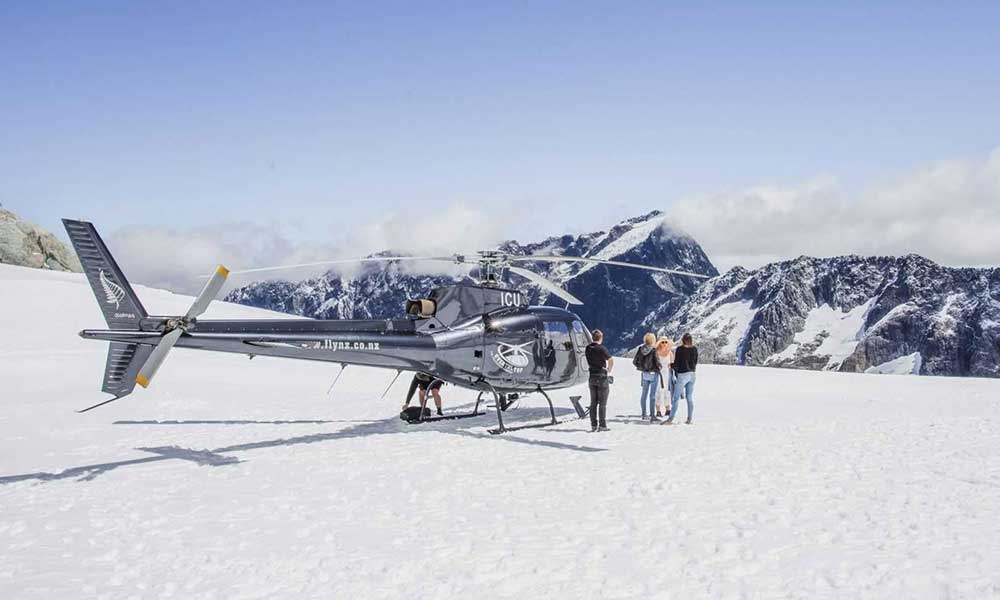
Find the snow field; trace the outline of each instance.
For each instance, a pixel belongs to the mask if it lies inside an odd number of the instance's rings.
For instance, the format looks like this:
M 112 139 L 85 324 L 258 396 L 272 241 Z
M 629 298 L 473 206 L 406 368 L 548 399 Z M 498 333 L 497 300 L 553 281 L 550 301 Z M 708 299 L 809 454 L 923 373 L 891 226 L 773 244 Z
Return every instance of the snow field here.
M 395 417 L 407 384 L 404 377 L 379 401 L 391 373 L 350 367 L 328 397 L 335 366 L 177 350 L 171 354 L 151 388 L 88 414 L 72 412 L 97 400 L 106 347 L 75 336 L 79 329 L 103 325 L 83 277 L 4 267 L 0 269 L 0 377 L 5 384 L 0 419 L 0 598 L 262 598 L 285 597 L 434 598 L 702 598 L 984 598 L 1000 596 L 1000 408 L 1000 381 L 703 366 L 699 369 L 694 426 L 656 426 L 637 422 L 638 376 L 621 360 L 609 405 L 610 433 L 590 434 L 588 424 L 573 419 L 566 396 L 583 390 L 556 391 L 553 398 L 564 424 L 491 437 L 492 417 L 408 427 Z M 151 313 L 181 313 L 191 302 L 187 297 L 139 289 Z M 530 398 L 507 418 L 516 423 L 542 418 L 546 411 Z M 471 404 L 474 393 L 445 387 L 446 411 Z M 216 303 L 210 316 L 262 315 L 264 311 Z

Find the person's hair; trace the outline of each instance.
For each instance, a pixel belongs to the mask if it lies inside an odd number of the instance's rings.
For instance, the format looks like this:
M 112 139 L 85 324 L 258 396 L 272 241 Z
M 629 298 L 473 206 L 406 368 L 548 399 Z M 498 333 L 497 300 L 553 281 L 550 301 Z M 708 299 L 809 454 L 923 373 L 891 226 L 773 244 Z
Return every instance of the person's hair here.
M 682 337 L 682 343 L 685 345 L 693 345 L 693 338 L 691 334 L 689 333 L 685 333 Z
M 603 338 L 603 334 L 601 330 L 597 329 L 596 329 L 591 332 L 591 335 L 592 339 L 596 342 L 601 342 Z
M 651 332 L 645 334 L 643 340 L 645 345 L 650 346 L 655 346 L 656 342 L 656 335 Z

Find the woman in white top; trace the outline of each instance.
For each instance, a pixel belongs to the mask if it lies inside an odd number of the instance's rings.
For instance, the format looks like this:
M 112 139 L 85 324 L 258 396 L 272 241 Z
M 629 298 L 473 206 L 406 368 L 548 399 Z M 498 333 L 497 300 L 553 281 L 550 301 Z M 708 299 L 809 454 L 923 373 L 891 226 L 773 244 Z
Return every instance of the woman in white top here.
M 656 350 L 665 371 L 661 375 L 663 378 L 663 386 L 657 391 L 656 404 L 656 417 L 666 416 L 663 413 L 664 408 L 669 415 L 671 394 L 673 379 L 671 369 L 671 365 L 673 361 L 673 344 L 671 340 L 665 336 L 661 336 L 657 342 Z

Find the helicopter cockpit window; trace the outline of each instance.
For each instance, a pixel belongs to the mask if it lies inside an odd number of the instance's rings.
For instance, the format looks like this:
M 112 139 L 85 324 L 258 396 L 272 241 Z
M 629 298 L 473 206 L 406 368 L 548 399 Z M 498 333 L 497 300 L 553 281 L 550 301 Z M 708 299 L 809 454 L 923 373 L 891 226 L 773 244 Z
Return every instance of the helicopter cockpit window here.
M 591 342 L 591 337 L 581 321 L 575 320 L 577 321 L 573 321 L 573 331 L 577 344 L 578 348 L 582 350 L 584 348 Z
M 555 348 L 562 350 L 572 350 L 573 346 L 570 337 L 569 329 L 566 323 L 561 321 L 545 321 L 544 326 L 545 334 L 548 341 L 552 342 Z
M 484 320 L 486 332 L 497 334 L 501 333 L 524 332 L 530 332 L 534 335 L 537 319 L 531 315 L 515 313 L 510 313 L 507 311 L 499 311 L 486 315 Z

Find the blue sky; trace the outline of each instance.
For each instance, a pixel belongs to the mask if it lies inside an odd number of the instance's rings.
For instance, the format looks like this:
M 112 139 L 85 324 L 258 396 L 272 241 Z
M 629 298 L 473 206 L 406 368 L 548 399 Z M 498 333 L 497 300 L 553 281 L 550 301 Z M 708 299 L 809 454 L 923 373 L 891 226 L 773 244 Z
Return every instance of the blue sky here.
M 131 2 L 61 3 L 7 1 L 0 14 L 0 203 L 51 230 L 62 216 L 88 217 L 110 232 L 139 227 L 223 227 L 235 222 L 278 227 L 315 243 L 342 243 L 351 232 L 391 214 L 399 218 L 443 212 L 458 205 L 496 213 L 509 233 L 525 239 L 553 233 L 594 229 L 653 208 L 670 208 L 676 201 L 761 186 L 799 186 L 818 177 L 832 177 L 844 199 L 945 159 L 985 160 L 1000 143 L 1000 3 L 919 2 L 601 3 L 153 3 Z

